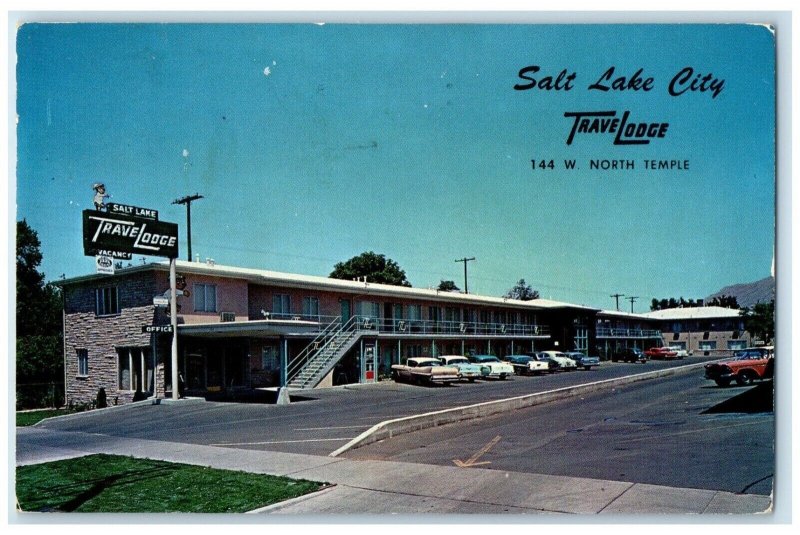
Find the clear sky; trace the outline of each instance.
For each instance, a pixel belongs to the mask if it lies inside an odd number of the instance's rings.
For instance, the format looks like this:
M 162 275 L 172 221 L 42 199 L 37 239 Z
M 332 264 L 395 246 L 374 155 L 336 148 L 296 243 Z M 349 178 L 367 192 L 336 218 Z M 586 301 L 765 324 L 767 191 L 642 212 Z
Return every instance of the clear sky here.
M 774 236 L 775 65 L 773 36 L 765 27 L 737 25 L 518 25 L 160 25 L 32 24 L 21 27 L 17 37 L 18 146 L 17 211 L 40 235 L 47 279 L 93 273 L 95 260 L 82 254 L 81 210 L 91 208 L 93 182 L 104 182 L 114 202 L 158 209 L 160 219 L 180 224 L 182 258 L 186 258 L 185 209 L 170 202 L 196 192 L 206 197 L 192 205 L 193 251 L 223 264 L 325 276 L 338 262 L 367 250 L 385 254 L 404 268 L 413 286 L 428 287 L 448 278 L 463 288 L 462 256 L 477 257 L 469 266 L 470 292 L 499 296 L 523 277 L 544 297 L 613 309 L 612 293 L 640 296 L 634 310 L 647 311 L 651 297 L 701 298 L 729 284 L 754 281 L 770 274 Z M 613 145 L 613 134 L 578 134 L 569 146 L 565 144 L 573 122 L 564 112 L 630 111 L 630 121 L 669 122 L 666 136 L 643 146 Z M 571 91 L 514 90 L 520 69 L 533 64 L 542 68 L 534 77 L 576 72 Z M 722 92 L 667 93 L 670 80 L 686 66 L 724 81 Z M 600 91 L 587 89 L 612 65 L 616 76 L 630 77 L 639 69 L 654 79 L 652 91 Z M 644 169 L 644 159 L 689 160 L 689 170 L 655 171 Z M 634 170 L 590 170 L 591 159 L 635 160 Z M 555 170 L 531 169 L 532 158 L 554 160 Z M 564 170 L 564 159 L 576 160 L 576 170 Z

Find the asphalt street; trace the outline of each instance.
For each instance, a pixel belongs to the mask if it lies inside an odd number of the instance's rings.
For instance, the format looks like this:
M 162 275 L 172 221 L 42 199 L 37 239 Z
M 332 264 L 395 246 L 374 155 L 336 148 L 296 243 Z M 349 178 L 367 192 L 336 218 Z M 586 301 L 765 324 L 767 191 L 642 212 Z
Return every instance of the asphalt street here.
M 353 459 L 387 460 L 452 466 L 473 460 L 475 466 L 496 470 L 592 478 L 766 495 L 771 492 L 774 467 L 774 412 L 750 414 L 734 413 L 703 414 L 706 410 L 745 392 L 748 388 L 720 388 L 703 378 L 701 372 L 673 376 L 609 389 L 583 397 L 570 398 L 505 414 L 413 432 L 346 452 L 346 457 Z
M 200 402 L 194 403 L 125 406 L 87 414 L 81 417 L 56 419 L 39 424 L 45 428 L 144 439 L 318 455 L 327 455 L 374 425 L 384 420 L 549 390 L 571 385 L 623 376 L 702 361 L 697 357 L 678 361 L 652 361 L 645 364 L 623 363 L 604 363 L 600 368 L 533 377 L 514 377 L 504 381 L 490 380 L 435 387 L 396 384 L 390 381 L 369 385 L 358 385 L 305 392 L 306 401 L 294 401 L 288 406 L 253 403 Z

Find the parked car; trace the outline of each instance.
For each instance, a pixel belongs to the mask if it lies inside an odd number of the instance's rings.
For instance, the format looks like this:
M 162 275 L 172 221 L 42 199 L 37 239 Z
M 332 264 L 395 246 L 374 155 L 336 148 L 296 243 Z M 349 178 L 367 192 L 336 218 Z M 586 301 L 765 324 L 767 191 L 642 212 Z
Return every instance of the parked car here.
M 406 365 L 392 365 L 392 378 L 396 381 L 405 381 L 417 384 L 443 384 L 447 385 L 451 383 L 459 380 L 459 369 L 453 366 L 443 366 L 439 359 L 424 357 L 422 358 L 408 358 Z
M 565 355 L 569 358 L 575 361 L 577 366 L 581 367 L 585 370 L 590 370 L 594 366 L 600 366 L 600 361 L 599 357 L 595 356 L 586 356 L 583 352 L 574 351 L 572 352 L 566 352 Z
M 714 380 L 719 387 L 728 387 L 733 379 L 741 386 L 752 384 L 756 380 L 772 378 L 774 371 L 774 346 L 764 346 L 762 347 L 753 347 L 735 351 L 732 359 L 705 365 L 705 379 Z
M 510 355 L 505 358 L 512 367 L 517 375 L 539 375 L 550 370 L 550 366 L 549 362 L 543 360 L 539 360 L 527 355 Z
M 572 359 L 568 357 L 562 352 L 552 350 L 540 352 L 545 356 L 554 360 L 559 364 L 559 369 L 571 371 L 577 369 L 577 363 Z
M 514 368 L 509 364 L 501 361 L 496 357 L 492 355 L 470 355 L 468 358 L 470 362 L 481 365 L 487 366 L 491 369 L 488 377 L 497 378 L 503 380 L 514 373 Z
M 654 347 L 648 349 L 644 352 L 651 360 L 668 359 L 677 358 L 677 352 L 669 347 Z
M 548 366 L 548 371 L 551 373 L 555 373 L 560 368 L 560 364 L 556 360 L 549 357 L 541 353 L 532 352 L 525 355 L 530 357 L 534 360 L 546 363 Z
M 647 356 L 638 348 L 623 348 L 617 351 L 612 354 L 611 362 L 616 362 L 620 360 L 627 362 L 636 362 L 647 363 Z
M 458 369 L 460 378 L 473 382 L 477 379 L 487 377 L 490 373 L 490 367 L 471 363 L 466 357 L 458 355 L 446 355 L 444 356 L 439 356 L 438 359 L 444 366 L 452 366 Z
M 689 355 L 688 351 L 686 349 L 676 346 L 670 346 L 670 349 L 676 352 L 676 356 L 678 359 L 682 359 L 688 357 Z

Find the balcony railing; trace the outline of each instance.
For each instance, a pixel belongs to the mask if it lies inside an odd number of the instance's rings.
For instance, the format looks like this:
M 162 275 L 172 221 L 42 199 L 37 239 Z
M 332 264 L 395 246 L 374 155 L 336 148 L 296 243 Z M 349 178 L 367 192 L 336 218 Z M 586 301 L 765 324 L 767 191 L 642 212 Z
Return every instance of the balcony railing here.
M 596 338 L 661 338 L 661 331 L 656 329 L 634 329 L 618 328 L 598 327 L 596 330 Z
M 364 331 L 374 331 L 380 333 L 392 333 L 401 335 L 410 334 L 427 334 L 464 336 L 469 335 L 488 336 L 533 336 L 550 337 L 550 326 L 507 323 L 493 323 L 450 321 L 442 321 L 411 319 L 387 319 L 368 316 L 354 316 L 357 330 Z M 332 316 L 277 313 L 270 313 L 264 319 L 275 320 L 303 321 L 318 323 L 320 330 L 339 318 Z

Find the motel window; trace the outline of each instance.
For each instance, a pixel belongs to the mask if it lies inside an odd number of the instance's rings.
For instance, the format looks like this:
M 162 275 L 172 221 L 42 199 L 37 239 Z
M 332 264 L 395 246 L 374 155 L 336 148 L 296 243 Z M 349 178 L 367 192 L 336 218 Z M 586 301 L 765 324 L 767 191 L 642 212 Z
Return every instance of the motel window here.
M 274 294 L 272 304 L 272 314 L 291 314 L 291 300 L 289 294 Z
M 746 345 L 746 340 L 729 340 L 727 343 L 729 351 L 730 350 L 738 350 L 745 349 Z
M 117 348 L 118 362 L 118 386 L 119 390 L 135 391 L 147 391 L 152 380 L 152 362 L 148 348 L 131 347 L 131 348 Z
M 319 317 L 319 298 L 315 297 L 303 297 L 303 316 L 308 318 L 311 317 Z
M 194 310 L 197 312 L 216 312 L 217 304 L 216 285 L 206 284 L 194 284 Z
M 421 305 L 412 304 L 407 306 L 407 320 L 421 320 Z
M 702 350 L 715 350 L 716 348 L 716 341 L 701 341 L 699 344 L 699 349 Z
M 271 346 L 264 346 L 262 349 L 262 370 L 275 370 L 279 369 L 280 365 L 279 351 L 278 346 L 269 345 Z
M 88 368 L 88 350 L 83 348 L 77 349 L 78 371 L 78 376 L 88 376 L 89 373 Z
M 118 291 L 117 287 L 108 287 L 104 288 L 97 288 L 95 292 L 96 294 L 96 315 L 99 316 L 113 315 L 121 313 L 120 312 L 118 297 Z
M 371 318 L 376 320 L 380 315 L 380 307 L 379 303 L 375 302 L 365 301 L 356 301 L 356 315 Z

